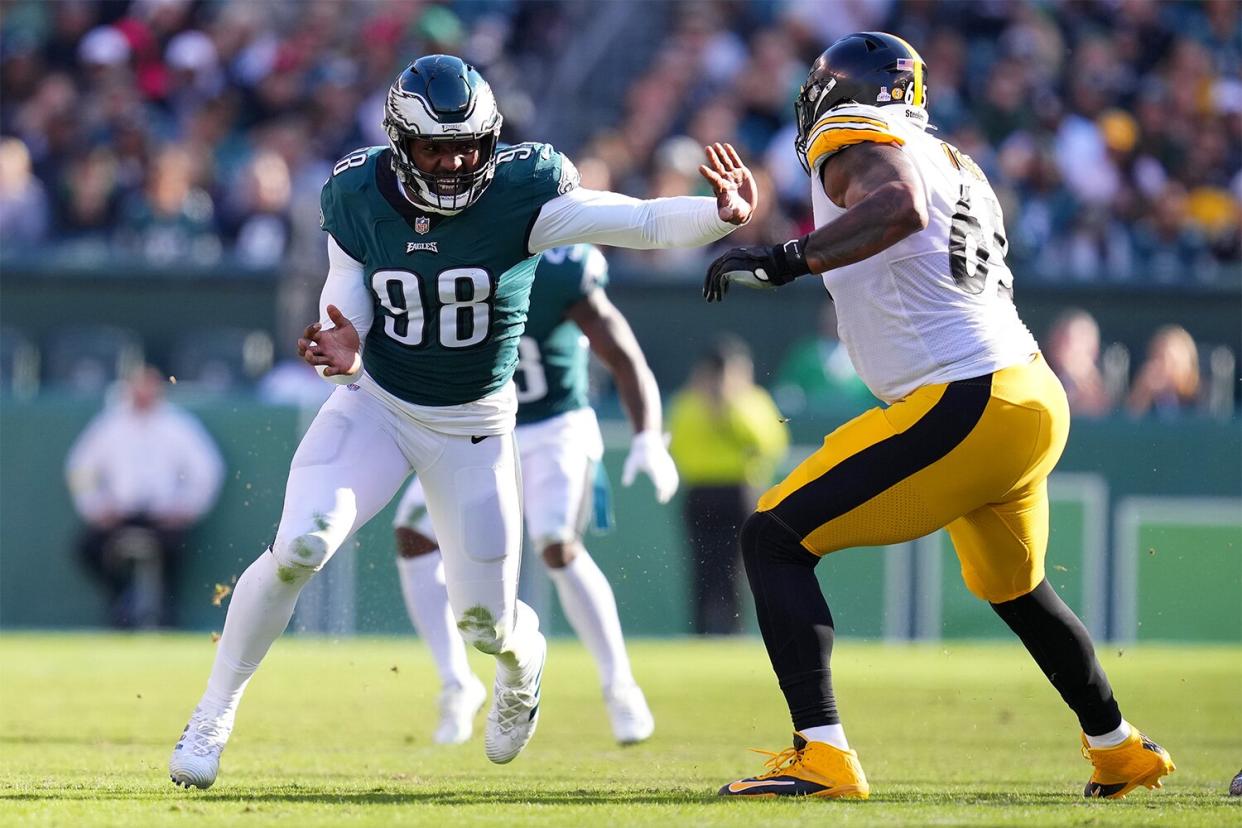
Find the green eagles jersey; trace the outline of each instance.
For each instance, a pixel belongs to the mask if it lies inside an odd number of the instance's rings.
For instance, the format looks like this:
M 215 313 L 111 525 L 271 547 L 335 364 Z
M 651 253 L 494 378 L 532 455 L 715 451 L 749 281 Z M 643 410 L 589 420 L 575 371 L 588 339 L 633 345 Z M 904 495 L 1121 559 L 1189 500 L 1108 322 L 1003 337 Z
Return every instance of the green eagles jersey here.
M 597 248 L 585 243 L 546 251 L 537 269 L 525 333 L 519 342 L 519 362 L 514 378 L 517 387 L 519 406 L 516 419 L 519 425 L 539 421 L 587 406 L 587 385 L 588 347 L 581 329 L 567 317 L 568 309 L 595 289 L 606 285 L 608 280 L 607 262 Z
M 578 184 L 574 165 L 547 144 L 527 143 L 499 151 L 494 179 L 478 201 L 458 214 L 449 216 L 417 210 L 402 194 L 390 165 L 390 150 L 382 146 L 358 150 L 337 163 L 321 194 L 321 224 L 347 254 L 364 264 L 364 276 L 374 307 L 374 320 L 363 347 L 363 364 L 368 374 L 386 391 L 407 402 L 431 407 L 469 403 L 495 392 L 510 380 L 517 362 L 518 341 L 526 321 L 531 286 L 538 260 L 528 250 L 529 233 L 542 205 Z

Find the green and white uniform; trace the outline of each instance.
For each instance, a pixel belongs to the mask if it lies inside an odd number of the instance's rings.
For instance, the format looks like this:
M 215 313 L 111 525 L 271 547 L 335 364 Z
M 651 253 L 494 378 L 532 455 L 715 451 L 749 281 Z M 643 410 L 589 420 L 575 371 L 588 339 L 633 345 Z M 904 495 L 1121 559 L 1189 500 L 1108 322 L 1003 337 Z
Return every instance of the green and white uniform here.
M 530 610 L 515 600 L 522 538 L 518 461 L 513 432 L 517 402 L 513 376 L 539 254 L 554 247 L 589 241 L 639 248 L 705 245 L 733 229 L 719 220 L 714 199 L 688 197 L 642 201 L 612 193 L 580 190 L 572 164 L 545 144 L 520 144 L 499 152 L 494 179 L 476 203 L 453 215 L 418 210 L 407 197 L 392 170 L 387 149 L 363 149 L 340 160 L 322 191 L 323 227 L 329 234 L 329 271 L 320 299 L 322 328 L 331 330 L 325 307 L 336 305 L 362 339 L 361 370 L 329 380 L 340 384 L 311 424 L 294 457 L 273 552 L 279 566 L 318 570 L 357 528 L 388 503 L 412 470 L 419 476 L 441 545 L 449 598 L 464 637 L 482 651 L 504 653 L 538 623 L 521 621 Z
M 519 404 L 515 434 L 521 461 L 525 520 L 529 536 L 540 546 L 580 536 L 590 507 L 596 467 L 602 457 L 603 445 L 598 423 L 587 399 L 589 350 L 587 339 L 568 314 L 571 307 L 608 283 L 607 263 L 601 251 L 587 244 L 547 250 L 537 270 L 526 331 L 518 346 L 519 362 L 514 376 Z M 413 528 L 433 539 L 437 535 L 429 518 L 421 484 L 417 478 L 405 490 L 393 526 Z
M 321 318 L 329 329 L 325 308 L 329 302 L 341 309 L 363 336 L 362 374 L 333 381 L 354 381 L 396 412 L 444 433 L 473 436 L 510 432 L 518 402 L 509 381 L 517 362 L 517 349 L 529 304 L 529 293 L 539 252 L 569 243 L 590 241 L 639 248 L 706 244 L 725 235 L 732 226 L 718 220 L 712 199 L 683 197 L 642 201 L 612 193 L 579 190 L 573 164 L 546 144 L 520 144 L 500 151 L 494 180 L 475 205 L 453 216 L 418 211 L 405 197 L 388 166 L 388 149 L 374 148 L 355 152 L 338 163 L 322 194 L 323 226 L 330 235 L 330 273 L 321 298 Z
M 519 405 L 517 420 L 519 427 L 588 406 L 588 374 L 589 348 L 582 331 L 568 316 L 569 309 L 597 289 L 604 288 L 608 282 L 608 264 L 602 253 L 589 244 L 547 250 L 539 267 L 525 333 L 519 343 L 519 362 L 514 377 Z
M 654 731 L 654 719 L 633 674 L 611 585 L 588 551 L 574 542 L 581 538 L 595 497 L 591 496 L 604 447 L 594 410 L 587 404 L 587 370 L 590 342 L 570 316 L 573 308 L 607 284 L 607 263 L 599 250 L 586 244 L 547 250 L 537 272 L 526 333 L 519 345 L 520 358 L 515 378 L 519 402 L 515 435 L 521 459 L 524 520 L 530 537 L 549 565 L 546 569 L 568 622 L 596 664 L 614 736 L 622 745 L 644 740 Z M 402 592 L 410 618 L 431 651 L 445 689 L 441 697 L 455 698 L 476 681 L 469 669 L 462 641 L 443 620 L 448 613 L 446 593 L 447 570 L 440 570 L 442 556 L 431 554 L 396 559 Z M 421 476 L 408 486 L 396 514 L 395 527 L 412 529 L 444 544 L 429 513 Z M 469 737 L 470 722 L 462 723 L 443 707 L 437 740 L 455 741 Z M 556 558 L 556 544 L 571 544 L 574 554 L 569 562 Z
M 541 207 L 577 181 L 571 164 L 547 144 L 522 144 L 499 153 L 495 178 L 478 202 L 464 212 L 449 216 L 418 211 L 402 193 L 389 168 L 388 149 L 377 147 L 355 153 L 338 164 L 321 194 L 323 227 L 350 257 L 363 264 L 362 287 L 367 292 L 373 320 L 363 346 L 364 387 L 395 407 L 414 412 L 419 419 L 449 432 L 477 434 L 504 431 L 496 420 L 509 413 L 506 394 L 488 404 L 469 405 L 501 393 L 513 374 L 538 258 L 528 254 L 528 234 Z
M 325 308 L 334 305 L 358 332 L 363 346 L 345 375 L 328 378 L 339 386 L 316 414 L 292 460 L 276 538 L 238 579 L 206 691 L 173 751 L 168 770 L 175 783 L 205 788 L 213 784 L 241 695 L 262 658 L 292 617 L 300 590 L 353 533 L 388 503 L 412 470 L 418 473 L 439 532 L 447 592 L 462 639 L 497 658 L 496 692 L 486 731 L 485 752 L 493 762 L 508 762 L 522 750 L 537 724 L 538 681 L 546 649 L 535 612 L 515 598 L 522 536 L 518 462 L 512 431 L 517 402 L 511 379 L 528 309 L 531 282 L 540 252 L 579 241 L 643 247 L 702 246 L 732 230 L 718 219 L 714 199 L 688 198 L 641 201 L 610 193 L 579 190 L 573 164 L 544 144 L 525 144 L 494 152 L 503 120 L 489 87 L 476 70 L 450 55 L 428 55 L 409 64 L 388 90 L 383 119 L 390 147 L 358 150 L 337 163 L 321 194 L 322 226 L 328 233 L 329 269 L 321 295 L 321 343 L 332 327 Z M 482 156 L 468 168 L 424 170 L 411 156 L 419 141 L 476 141 Z

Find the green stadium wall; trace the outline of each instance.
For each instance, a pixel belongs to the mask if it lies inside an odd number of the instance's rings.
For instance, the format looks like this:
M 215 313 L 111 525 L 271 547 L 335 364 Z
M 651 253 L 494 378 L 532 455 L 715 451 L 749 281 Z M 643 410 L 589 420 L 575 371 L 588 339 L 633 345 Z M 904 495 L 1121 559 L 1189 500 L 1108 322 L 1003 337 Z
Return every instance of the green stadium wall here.
M 266 273 L 243 278 L 234 273 L 189 269 L 167 274 L 118 261 L 106 274 L 99 267 L 49 273 L 37 264 L 14 262 L 0 268 L 0 325 L 17 329 L 39 344 L 56 329 L 83 323 L 104 323 L 131 328 L 143 336 L 150 357 L 158 364 L 166 360 L 177 337 L 188 332 L 205 332 L 217 325 L 268 330 L 277 340 L 277 354 L 292 355 L 292 341 L 283 346 L 279 331 L 300 331 L 303 324 L 279 317 L 282 307 L 298 306 Z M 698 279 L 671 279 L 615 266 L 609 295 L 631 322 L 662 389 L 676 388 L 688 376 L 692 358 L 722 331 L 733 331 L 749 341 L 755 351 L 756 376 L 765 384 L 792 343 L 813 333 L 825 293 L 817 280 L 804 279 L 777 292 L 746 294 L 709 308 L 702 302 Z M 1140 285 L 1102 284 L 1049 285 L 1027 281 L 1017 274 L 1019 308 L 1030 329 L 1040 338 L 1067 306 L 1083 306 L 1099 320 L 1104 341 L 1124 343 L 1136 364 L 1145 352 L 1148 339 L 1161 324 L 1183 324 L 1202 344 L 1227 346 L 1242 359 L 1242 273 L 1232 287 L 1181 286 L 1157 291 Z M 317 279 L 310 278 L 307 289 L 317 294 Z
M 1242 641 L 1242 422 L 1078 420 L 1052 486 L 1053 521 L 1047 574 L 1097 635 L 1123 640 Z M 73 556 L 79 525 L 63 480 L 63 459 L 72 441 L 99 407 L 97 402 L 42 396 L 30 402 L 0 402 L 0 627 L 78 628 L 102 625 L 106 618 L 104 602 Z M 219 442 L 229 470 L 219 505 L 193 533 L 182 579 L 181 622 L 187 629 L 219 630 L 225 613 L 211 601 L 215 583 L 231 583 L 271 540 L 280 511 L 285 473 L 307 415 L 293 408 L 264 407 L 248 399 L 183 399 Z M 897 639 L 974 638 L 1006 635 L 1003 625 L 961 585 L 953 552 L 940 535 L 883 550 L 846 550 L 829 557 L 818 569 L 843 636 Z M 642 479 L 632 489 L 613 488 L 616 532 L 587 538 L 594 556 L 613 583 L 625 628 L 633 635 L 678 635 L 690 632 L 686 558 L 677 502 L 657 507 L 648 483 Z M 410 633 L 395 576 L 389 507 L 357 535 L 304 597 L 295 626 L 327 632 Z M 523 586 L 556 634 L 569 631 L 536 560 L 528 554 Z M 795 419 L 792 464 L 810 451 L 848 412 Z M 609 423 L 605 465 L 616 482 L 627 442 L 623 423 Z

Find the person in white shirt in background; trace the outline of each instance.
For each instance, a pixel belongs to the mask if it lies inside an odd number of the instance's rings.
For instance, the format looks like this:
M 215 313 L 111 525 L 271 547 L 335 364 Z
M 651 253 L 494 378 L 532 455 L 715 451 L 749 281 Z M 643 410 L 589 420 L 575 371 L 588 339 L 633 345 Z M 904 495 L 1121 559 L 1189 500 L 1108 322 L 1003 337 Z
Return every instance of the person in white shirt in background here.
M 157 623 L 169 627 L 175 622 L 177 574 L 186 534 L 213 506 L 219 493 L 225 468 L 215 443 L 195 417 L 163 399 L 163 378 L 149 365 L 136 371 L 126 382 L 122 398 L 99 413 L 76 440 L 66 459 L 66 476 L 76 510 L 87 524 L 77 548 L 87 568 L 109 589 L 111 622 L 120 628 Z M 144 570 L 160 574 L 156 605 L 149 613 L 135 612 L 134 577 L 136 559 L 152 557 L 159 563 Z

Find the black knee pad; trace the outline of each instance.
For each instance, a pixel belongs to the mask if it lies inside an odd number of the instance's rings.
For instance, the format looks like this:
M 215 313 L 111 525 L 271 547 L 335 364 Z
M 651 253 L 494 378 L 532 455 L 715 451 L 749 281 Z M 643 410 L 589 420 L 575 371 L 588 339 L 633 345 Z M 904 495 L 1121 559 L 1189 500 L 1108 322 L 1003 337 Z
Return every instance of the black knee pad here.
M 805 549 L 796 534 L 769 512 L 758 511 L 751 514 L 742 525 L 739 542 L 744 562 L 748 568 L 761 563 L 776 563 L 800 565 L 813 569 L 821 559 Z

